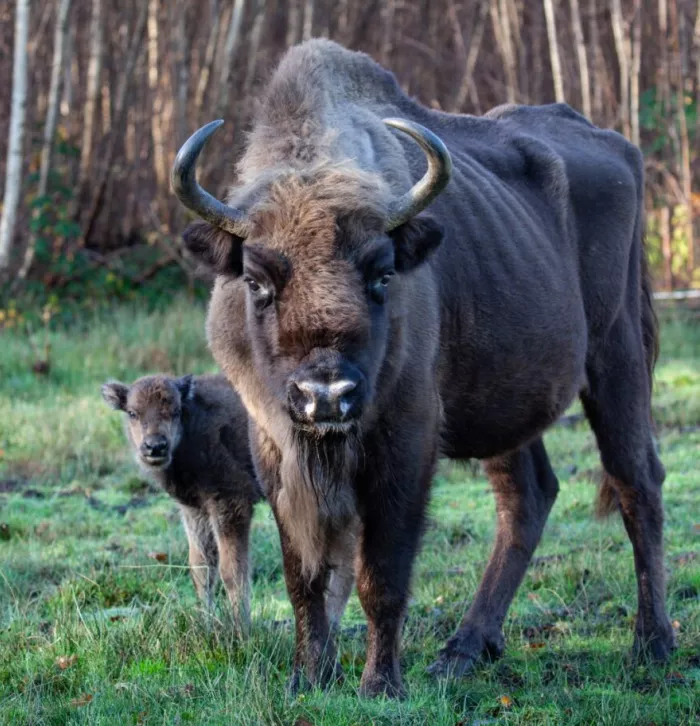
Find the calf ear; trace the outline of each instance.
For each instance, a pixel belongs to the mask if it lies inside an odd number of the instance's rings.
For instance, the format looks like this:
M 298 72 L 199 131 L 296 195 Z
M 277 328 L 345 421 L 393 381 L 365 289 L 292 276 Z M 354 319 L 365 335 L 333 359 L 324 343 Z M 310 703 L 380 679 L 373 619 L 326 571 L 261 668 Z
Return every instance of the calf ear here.
M 185 403 L 193 398 L 195 390 L 195 385 L 192 374 L 189 374 L 175 380 L 175 384 L 179 391 L 182 403 Z
M 125 411 L 128 392 L 128 386 L 116 381 L 110 381 L 102 385 L 101 390 L 102 396 L 104 400 L 113 410 Z
M 190 254 L 212 272 L 220 275 L 239 276 L 242 271 L 242 245 L 243 239 L 201 220 L 190 223 L 183 233 L 185 245 Z
M 389 233 L 394 243 L 395 266 L 398 273 L 408 272 L 425 262 L 440 244 L 445 233 L 441 224 L 428 215 L 422 216 L 418 215 Z

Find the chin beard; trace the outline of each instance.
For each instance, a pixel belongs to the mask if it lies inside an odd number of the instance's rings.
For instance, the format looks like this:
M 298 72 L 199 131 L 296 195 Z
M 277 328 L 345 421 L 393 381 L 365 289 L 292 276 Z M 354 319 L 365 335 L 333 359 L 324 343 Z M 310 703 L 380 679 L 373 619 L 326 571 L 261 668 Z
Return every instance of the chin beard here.
M 149 460 L 140 456 L 137 459 L 141 467 L 147 471 L 161 471 L 168 468 L 171 462 L 171 457 L 169 456 L 159 459 L 153 459 Z
M 326 429 L 321 436 L 314 430 L 297 429 L 293 435 L 293 444 L 283 459 L 281 471 L 282 486 L 277 497 L 277 506 L 287 534 L 302 563 L 302 569 L 308 578 L 314 576 L 324 562 L 336 537 L 346 531 L 357 514 L 355 487 L 355 479 L 362 452 L 362 444 L 357 426 L 345 428 L 341 432 Z

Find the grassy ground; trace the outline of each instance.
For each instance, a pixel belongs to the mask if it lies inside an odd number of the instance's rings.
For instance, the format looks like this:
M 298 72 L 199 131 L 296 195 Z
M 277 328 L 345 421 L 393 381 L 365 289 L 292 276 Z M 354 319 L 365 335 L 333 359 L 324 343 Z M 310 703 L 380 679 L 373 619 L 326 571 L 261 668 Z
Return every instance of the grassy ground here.
M 457 683 L 434 683 L 423 671 L 456 625 L 484 567 L 493 533 L 494 508 L 485 478 L 466 469 L 444 464 L 435 485 L 430 525 L 418 563 L 403 643 L 402 665 L 411 698 L 402 703 L 359 700 L 356 693 L 364 660 L 363 616 L 356 596 L 351 597 L 339 648 L 347 677 L 344 685 L 290 699 L 283 688 L 290 671 L 293 639 L 275 528 L 267 507 L 259 506 L 254 533 L 254 631 L 249 643 L 238 643 L 226 621 L 223 593 L 219 593 L 221 620 L 212 627 L 197 605 L 186 568 L 186 546 L 172 502 L 143 483 L 125 449 L 120 420 L 101 403 L 98 386 L 107 376 L 126 379 L 157 370 L 206 372 L 214 369 L 203 341 L 203 310 L 178 299 L 167 312 L 147 316 L 125 309 L 51 337 L 51 369 L 47 378 L 32 373 L 33 353 L 25 338 L 11 332 L 0 333 L 0 724 L 62 724 L 66 723 L 349 724 L 692 724 L 700 717 L 700 324 L 674 321 L 665 325 L 655 407 L 668 477 L 665 487 L 669 605 L 681 646 L 671 665 L 661 668 L 634 666 L 628 658 L 636 599 L 631 550 L 619 520 L 597 523 L 590 516 L 599 466 L 594 441 L 585 423 L 555 427 L 546 441 L 563 488 L 535 560 L 505 623 L 509 647 L 503 660 Z

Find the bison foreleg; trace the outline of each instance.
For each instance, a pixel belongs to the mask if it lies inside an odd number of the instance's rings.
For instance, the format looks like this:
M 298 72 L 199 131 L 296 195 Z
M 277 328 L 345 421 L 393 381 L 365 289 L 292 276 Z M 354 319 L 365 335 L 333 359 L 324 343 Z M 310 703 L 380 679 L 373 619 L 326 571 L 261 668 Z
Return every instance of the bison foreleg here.
M 291 544 L 279 519 L 278 524 L 283 557 L 285 579 L 288 593 L 294 611 L 296 632 L 294 672 L 288 687 L 292 696 L 309 686 L 325 687 L 335 681 L 342 680 L 343 674 L 340 665 L 337 661 L 336 651 L 326 611 L 325 593 L 328 579 L 328 569 L 324 563 L 318 572 L 310 577 L 303 572 L 301 559 Z
M 429 670 L 434 675 L 463 676 L 481 658 L 493 659 L 501 656 L 505 648 L 502 627 L 510 604 L 522 580 L 541 535 L 547 518 L 558 492 L 558 484 L 541 439 L 529 446 L 514 453 L 488 461 L 485 466 L 496 497 L 498 524 L 494 548 L 477 593 L 457 632 L 449 641 Z

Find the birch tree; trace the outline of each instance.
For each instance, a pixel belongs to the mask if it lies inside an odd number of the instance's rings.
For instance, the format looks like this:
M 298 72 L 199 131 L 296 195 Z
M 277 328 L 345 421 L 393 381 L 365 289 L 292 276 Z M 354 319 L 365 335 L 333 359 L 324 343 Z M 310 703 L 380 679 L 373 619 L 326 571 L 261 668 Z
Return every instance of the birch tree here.
M 581 20 L 579 0 L 570 0 L 571 18 L 572 29 L 575 40 L 580 80 L 582 103 L 582 108 L 584 115 L 590 119 L 592 111 L 591 106 L 590 82 L 588 61 Z
M 230 19 L 223 51 L 220 69 L 219 88 L 219 97 L 217 105 L 218 112 L 217 115 L 222 116 L 228 108 L 229 90 L 232 66 L 234 57 L 239 43 L 241 27 L 245 8 L 245 0 L 234 0 L 233 10 Z
M 68 22 L 71 0 L 57 0 L 52 69 L 48 101 L 48 105 L 41 152 L 40 173 L 36 204 L 33 213 L 33 219 L 36 220 L 45 204 L 48 191 L 48 182 L 52 159 L 52 154 L 57 125 L 59 104 L 61 88 L 61 78 L 65 67 L 64 54 L 68 33 Z M 37 243 L 36 230 L 33 230 L 29 237 L 22 265 L 17 276 L 20 280 L 26 277 L 33 263 Z
M 565 102 L 565 99 L 562 74 L 557 35 L 555 13 L 553 5 L 553 0 L 543 0 L 544 6 L 548 41 L 549 45 L 550 59 L 555 96 L 555 100 L 559 103 Z
M 11 111 L 5 185 L 2 213 L 0 220 L 0 273 L 4 273 L 9 266 L 14 234 L 15 223 L 20 197 L 22 181 L 23 148 L 27 87 L 27 53 L 29 14 L 29 0 L 17 0 L 14 40 Z
M 95 133 L 94 129 L 100 88 L 100 78 L 102 65 L 103 45 L 103 25 L 102 16 L 103 0 L 92 0 L 92 10 L 90 26 L 90 40 L 86 95 L 84 107 L 82 137 L 78 189 L 82 190 L 92 163 L 93 141 Z

